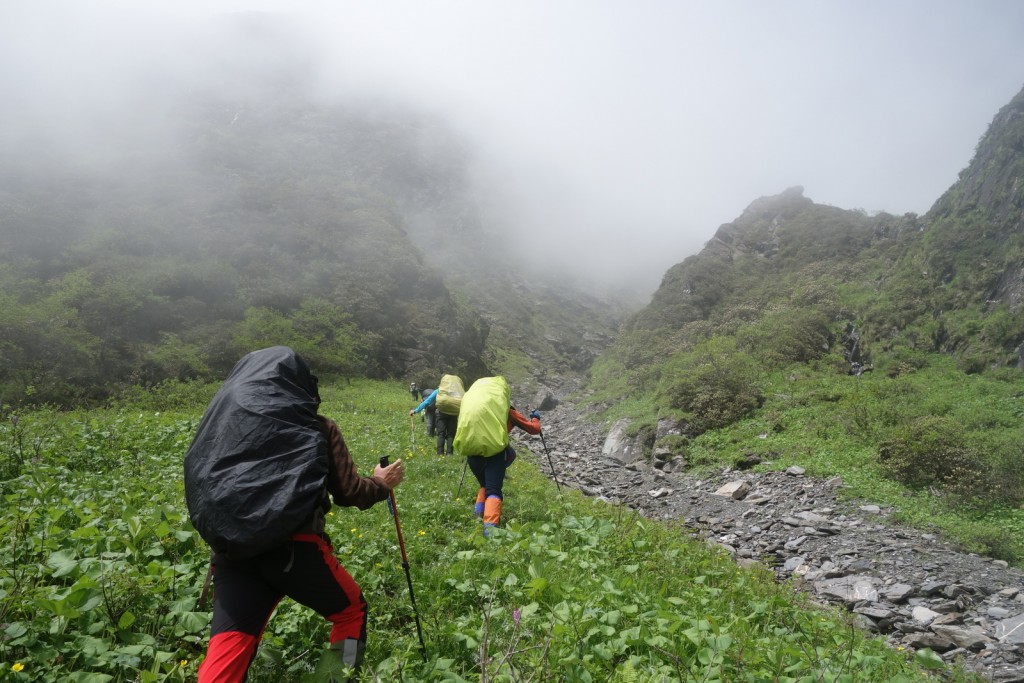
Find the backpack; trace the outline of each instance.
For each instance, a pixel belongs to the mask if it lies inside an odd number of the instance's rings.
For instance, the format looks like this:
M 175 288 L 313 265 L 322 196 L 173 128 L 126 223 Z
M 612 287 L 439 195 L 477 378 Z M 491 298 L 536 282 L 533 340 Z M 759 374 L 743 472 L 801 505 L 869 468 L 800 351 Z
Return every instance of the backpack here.
M 498 376 L 478 379 L 463 396 L 457 431 L 453 443 L 453 450 L 461 456 L 481 455 L 487 457 L 502 453 L 509 444 L 508 423 L 510 404 L 510 389 L 504 377 Z
M 441 379 L 437 391 L 437 396 L 435 400 L 436 408 L 440 412 L 450 415 L 459 415 L 461 403 L 465 392 L 462 381 L 458 376 L 452 375 L 444 375 Z
M 235 366 L 207 408 L 184 458 L 184 477 L 186 501 L 192 524 L 214 551 L 240 559 L 250 558 L 285 542 L 295 530 L 312 519 L 324 496 L 328 466 L 326 438 L 319 428 L 317 383 L 303 359 L 288 347 L 278 346 L 248 353 Z

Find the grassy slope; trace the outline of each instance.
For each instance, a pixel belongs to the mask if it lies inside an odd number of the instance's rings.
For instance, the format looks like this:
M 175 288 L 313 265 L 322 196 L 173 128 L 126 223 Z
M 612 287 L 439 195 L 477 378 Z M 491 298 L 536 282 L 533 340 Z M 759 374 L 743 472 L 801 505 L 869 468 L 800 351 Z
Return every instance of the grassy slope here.
M 954 357 L 922 353 L 918 370 L 890 378 L 883 367 L 859 377 L 836 373 L 827 360 L 818 363 L 796 364 L 757 376 L 765 403 L 745 419 L 718 429 L 709 430 L 686 445 L 682 454 L 691 466 L 720 468 L 736 462 L 744 454 L 755 453 L 765 461 L 759 468 L 779 469 L 795 464 L 805 467 L 811 475 L 844 478 L 843 495 L 894 507 L 897 519 L 921 528 L 938 528 L 968 549 L 1018 563 L 1024 558 L 1024 509 L 1006 505 L 971 506 L 936 487 L 911 489 L 888 477 L 879 460 L 879 446 L 918 418 L 941 415 L 959 425 L 965 439 L 991 458 L 1005 458 L 988 465 L 1018 472 L 1024 429 L 1019 419 L 1024 413 L 1024 394 L 1017 371 L 970 375 L 958 371 Z M 590 395 L 590 400 L 609 407 L 599 416 L 606 420 L 626 416 L 641 424 L 651 424 L 660 416 L 674 414 L 649 393 L 618 401 L 616 395 L 630 395 L 629 373 L 605 362 L 601 368 L 601 391 Z
M 916 663 L 855 631 L 841 614 L 814 609 L 765 571 L 743 570 L 682 532 L 564 491 L 561 497 L 526 453 L 511 471 L 506 487 L 505 530 L 485 540 L 470 512 L 472 492 L 468 483 L 456 497 L 463 460 L 436 458 L 418 423 L 406 417 L 411 400 L 400 384 L 356 383 L 326 387 L 323 413 L 338 419 L 361 471 L 368 471 L 381 454 L 406 457 L 409 474 L 396 496 L 429 660 L 421 662 L 393 521 L 382 504 L 364 512 L 337 508 L 329 521 L 336 552 L 368 596 L 371 614 L 366 680 L 568 681 L 757 680 L 920 680 L 927 652 Z M 21 465 L 21 477 L 0 483 L 5 500 L 0 525 L 0 621 L 6 637 L 0 640 L 0 670 L 5 680 L 46 681 L 192 680 L 205 643 L 208 614 L 195 609 L 208 551 L 185 521 L 180 462 L 209 391 L 180 392 L 176 401 L 142 394 L 131 408 L 85 413 L 5 415 L 0 430 L 0 466 Z M 328 628 L 318 616 L 285 600 L 271 622 L 250 681 L 296 680 L 314 661 Z

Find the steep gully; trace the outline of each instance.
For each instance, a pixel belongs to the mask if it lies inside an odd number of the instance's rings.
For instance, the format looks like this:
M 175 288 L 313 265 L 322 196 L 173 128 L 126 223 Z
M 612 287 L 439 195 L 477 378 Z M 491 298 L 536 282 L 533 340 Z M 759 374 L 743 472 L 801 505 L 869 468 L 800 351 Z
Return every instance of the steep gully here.
M 612 504 L 628 506 L 649 518 L 679 522 L 694 536 L 722 549 L 742 564 L 760 562 L 772 568 L 779 580 L 791 580 L 792 585 L 815 596 L 820 603 L 844 606 L 859 626 L 884 636 L 891 645 L 911 651 L 929 647 L 949 662 L 958 661 L 987 680 L 1009 683 L 1024 683 L 1024 571 L 987 557 L 961 551 L 938 535 L 891 523 L 889 510 L 865 501 L 840 500 L 841 479 L 820 480 L 806 476 L 799 468 L 768 472 L 727 470 L 701 479 L 685 471 L 672 471 L 661 462 L 624 462 L 606 454 L 602 429 L 567 402 L 543 413 L 545 452 L 539 438 L 513 434 L 533 452 L 540 469 L 550 473 L 549 454 L 560 483 Z

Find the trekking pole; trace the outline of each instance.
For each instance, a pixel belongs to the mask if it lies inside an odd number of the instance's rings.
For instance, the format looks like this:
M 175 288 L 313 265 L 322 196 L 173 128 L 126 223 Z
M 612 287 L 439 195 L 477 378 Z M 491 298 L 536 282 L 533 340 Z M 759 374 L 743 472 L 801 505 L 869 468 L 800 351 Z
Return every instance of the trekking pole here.
M 414 453 L 415 451 L 415 433 L 414 418 L 412 414 L 410 414 L 410 420 L 411 442 L 411 452 Z
M 422 634 L 418 612 L 415 601 L 410 571 L 410 566 L 408 560 L 396 505 L 394 491 L 389 492 L 388 504 L 389 510 L 394 518 L 396 529 L 402 560 L 402 564 L 407 580 L 411 602 L 414 614 L 417 634 L 421 649 L 421 653 L 425 663 L 427 660 L 426 650 Z M 380 464 L 383 468 L 388 466 L 388 456 L 385 455 L 380 457 Z
M 468 459 L 467 457 L 464 467 L 460 480 L 456 496 L 456 499 L 458 499 L 460 495 L 464 480 L 467 468 L 468 468 Z
M 552 471 L 552 475 L 554 480 L 560 497 L 561 497 L 561 493 L 560 486 L 554 466 L 551 457 L 550 453 L 547 446 L 544 437 L 542 429 L 539 434 Z

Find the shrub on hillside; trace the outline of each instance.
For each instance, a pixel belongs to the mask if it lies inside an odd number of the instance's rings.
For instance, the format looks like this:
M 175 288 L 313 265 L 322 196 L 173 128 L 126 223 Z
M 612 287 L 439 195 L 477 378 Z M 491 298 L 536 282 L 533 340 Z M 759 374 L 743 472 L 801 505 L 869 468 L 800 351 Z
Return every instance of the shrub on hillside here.
M 674 359 L 663 376 L 662 392 L 672 407 L 686 412 L 696 433 L 726 426 L 744 417 L 762 405 L 764 398 L 758 385 L 758 365 L 751 356 L 736 349 L 733 341 L 722 337 L 716 337 L 701 345 L 692 352 L 681 354 Z
M 990 483 L 987 464 L 977 451 L 968 444 L 960 424 L 956 421 L 946 417 L 927 415 L 915 419 L 904 426 L 896 429 L 892 437 L 882 442 L 879 448 L 879 460 L 889 476 L 909 487 L 920 489 L 933 487 L 967 501 L 984 492 Z
M 739 347 L 772 365 L 782 365 L 795 362 L 806 362 L 819 358 L 828 352 L 831 346 L 832 338 L 828 317 L 821 311 L 814 309 L 786 309 L 773 312 L 757 322 L 741 329 L 737 335 Z

